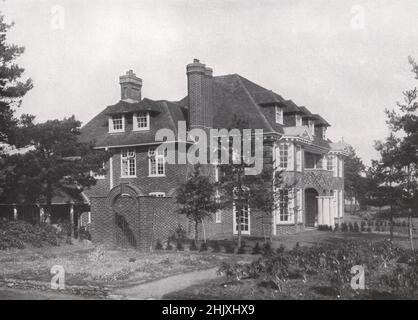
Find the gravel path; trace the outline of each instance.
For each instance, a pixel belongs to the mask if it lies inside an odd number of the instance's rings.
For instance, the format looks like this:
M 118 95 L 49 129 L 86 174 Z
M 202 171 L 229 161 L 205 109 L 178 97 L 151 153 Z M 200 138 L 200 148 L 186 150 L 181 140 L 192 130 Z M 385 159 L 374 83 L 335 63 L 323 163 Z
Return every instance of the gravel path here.
M 175 291 L 181 290 L 200 283 L 217 278 L 217 268 L 191 272 L 169 277 L 162 279 L 127 288 L 116 289 L 112 294 L 121 298 L 122 299 L 143 300 L 150 299 L 161 299 L 166 294 Z

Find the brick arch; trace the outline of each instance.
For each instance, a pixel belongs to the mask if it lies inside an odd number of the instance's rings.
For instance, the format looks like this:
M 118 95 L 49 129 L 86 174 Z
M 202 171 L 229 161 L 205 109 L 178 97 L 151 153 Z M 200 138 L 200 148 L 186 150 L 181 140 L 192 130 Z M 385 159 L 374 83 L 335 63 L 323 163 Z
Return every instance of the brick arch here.
M 140 218 L 139 198 L 142 194 L 141 190 L 134 186 L 127 184 L 122 184 L 115 187 L 109 192 L 107 200 L 112 213 L 115 233 L 116 246 L 137 248 L 140 243 L 140 234 L 139 230 Z
M 108 201 L 110 206 L 114 206 L 113 205 L 118 196 L 122 194 L 126 194 L 135 199 L 140 196 L 144 196 L 144 194 L 141 190 L 141 189 L 133 185 L 129 184 L 121 184 L 117 186 L 116 186 L 112 189 L 109 192 L 107 196 Z

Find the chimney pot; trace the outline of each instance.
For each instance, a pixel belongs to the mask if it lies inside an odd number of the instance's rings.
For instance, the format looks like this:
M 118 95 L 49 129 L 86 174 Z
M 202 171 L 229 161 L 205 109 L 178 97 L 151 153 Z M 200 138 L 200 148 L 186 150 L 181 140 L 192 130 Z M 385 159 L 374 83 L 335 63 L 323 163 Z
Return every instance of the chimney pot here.
M 131 102 L 137 102 L 141 101 L 142 82 L 141 78 L 137 77 L 133 70 L 128 70 L 125 75 L 120 76 L 119 80 L 121 88 L 121 100 L 125 100 Z

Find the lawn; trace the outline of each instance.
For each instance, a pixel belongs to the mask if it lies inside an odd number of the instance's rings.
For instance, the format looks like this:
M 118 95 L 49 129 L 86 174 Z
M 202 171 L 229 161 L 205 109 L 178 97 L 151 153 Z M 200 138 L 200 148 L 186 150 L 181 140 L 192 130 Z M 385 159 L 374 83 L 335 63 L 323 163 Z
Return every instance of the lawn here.
M 231 260 L 231 255 L 193 252 L 173 252 L 163 251 L 147 253 L 128 249 L 115 249 L 96 246 L 88 242 L 79 242 L 75 240 L 73 245 L 62 245 L 58 247 L 49 246 L 38 248 L 28 246 L 24 249 L 13 249 L 5 251 L 0 251 L 0 279 L 8 278 L 39 281 L 49 283 L 51 279 L 50 268 L 55 265 L 60 265 L 64 267 L 66 285 L 84 285 L 114 287 L 144 283 L 172 275 L 198 270 L 211 268 L 226 260 Z

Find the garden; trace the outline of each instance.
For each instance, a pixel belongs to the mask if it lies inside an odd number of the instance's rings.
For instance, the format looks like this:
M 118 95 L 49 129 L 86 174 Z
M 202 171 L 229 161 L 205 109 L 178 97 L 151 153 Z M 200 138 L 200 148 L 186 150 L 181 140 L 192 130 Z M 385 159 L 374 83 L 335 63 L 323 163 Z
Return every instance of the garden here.
M 222 262 L 219 267 L 218 272 L 221 277 L 203 285 L 198 285 L 166 295 L 166 299 L 418 299 L 418 255 L 409 250 L 396 245 L 389 240 L 373 242 L 361 240 L 353 241 L 349 240 L 335 243 L 325 243 L 312 246 L 303 246 L 297 245 L 289 250 L 282 246 L 274 250 L 268 246 L 260 249 L 260 256 L 251 262 Z M 356 266 L 361 266 L 364 271 L 365 286 L 354 290 L 351 285 L 357 269 L 351 269 Z

